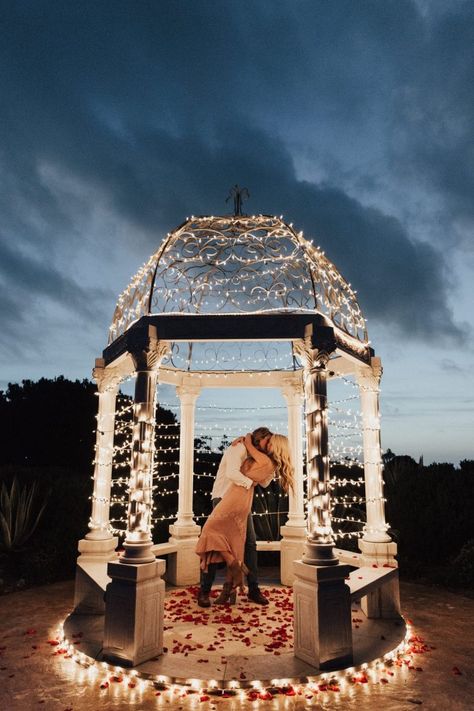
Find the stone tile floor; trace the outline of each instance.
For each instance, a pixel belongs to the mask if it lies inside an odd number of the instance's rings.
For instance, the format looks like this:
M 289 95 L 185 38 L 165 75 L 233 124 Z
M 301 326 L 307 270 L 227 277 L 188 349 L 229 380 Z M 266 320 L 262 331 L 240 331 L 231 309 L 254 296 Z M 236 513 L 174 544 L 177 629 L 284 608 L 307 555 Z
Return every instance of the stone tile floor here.
M 159 709 L 230 711 L 253 709 L 290 711 L 302 709 L 352 709 L 402 711 L 418 706 L 434 711 L 474 709 L 474 600 L 439 589 L 408 583 L 401 583 L 402 606 L 405 616 L 413 622 L 413 634 L 416 638 L 408 664 L 394 665 L 381 672 L 358 675 L 355 682 L 343 681 L 331 689 L 295 685 L 284 693 L 242 691 L 228 698 L 201 693 L 190 693 L 177 688 L 158 690 L 148 682 L 128 681 L 117 672 L 117 676 L 85 669 L 66 654 L 58 654 L 59 645 L 48 643 L 55 641 L 58 626 L 66 617 L 72 607 L 73 581 L 68 581 L 0 597 L 0 711 L 28 711 L 33 708 L 48 711 L 107 711 L 124 707 L 138 710 Z

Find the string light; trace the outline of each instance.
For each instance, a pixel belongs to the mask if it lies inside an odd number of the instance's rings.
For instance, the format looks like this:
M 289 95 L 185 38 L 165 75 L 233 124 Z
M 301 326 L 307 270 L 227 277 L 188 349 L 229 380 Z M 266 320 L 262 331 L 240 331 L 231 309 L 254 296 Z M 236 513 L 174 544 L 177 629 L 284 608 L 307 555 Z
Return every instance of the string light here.
M 255 313 L 288 312 L 312 313 L 319 309 L 341 333 L 342 337 L 355 349 L 366 352 L 368 346 L 365 322 L 356 299 L 356 293 L 319 249 L 279 218 L 259 215 L 251 217 L 239 218 L 237 222 L 231 218 L 193 218 L 167 236 L 159 250 L 146 261 L 131 280 L 129 286 L 119 297 L 110 331 L 110 343 L 139 318 L 148 313 L 149 306 L 160 313 L 244 313 L 250 311 Z
M 283 694 L 291 690 L 296 697 L 303 696 L 305 692 L 316 692 L 320 695 L 326 686 L 328 693 L 335 689 L 346 692 L 358 683 L 367 688 L 366 680 L 377 684 L 385 677 L 389 668 L 391 676 L 396 672 L 402 673 L 409 666 L 413 649 L 413 626 L 405 619 L 405 634 L 402 640 L 392 649 L 373 660 L 339 670 L 301 677 L 274 678 L 265 680 L 250 679 L 242 680 L 233 679 L 231 685 L 225 680 L 190 678 L 185 681 L 168 675 L 143 673 L 135 669 L 130 670 L 102 661 L 97 661 L 76 647 L 77 642 L 65 636 L 63 623 L 56 631 L 56 640 L 61 651 L 60 659 L 70 659 L 89 674 L 84 680 L 92 684 L 109 684 L 110 677 L 120 677 L 123 683 L 121 688 L 134 695 L 137 686 L 142 694 L 148 689 L 153 693 L 161 692 L 160 701 L 174 705 L 178 694 L 183 696 L 191 691 L 200 694 L 212 694 L 215 701 L 219 699 L 218 693 L 220 689 L 234 695 L 239 702 L 250 701 L 255 704 L 257 700 L 251 697 L 252 692 L 263 696 L 267 690 L 273 698 L 276 688 Z
M 354 396 L 331 400 L 331 410 L 337 414 L 337 419 L 330 419 L 331 435 L 330 457 L 332 465 L 337 464 L 347 467 L 360 466 L 358 456 L 362 451 L 361 445 L 351 445 L 350 439 L 361 432 L 359 413 L 343 407 L 356 397 Z M 163 423 L 156 423 L 157 443 L 155 447 L 155 458 L 153 468 L 153 484 L 152 489 L 160 498 L 178 495 L 179 460 L 157 458 L 161 454 L 170 454 L 179 451 L 179 422 Z M 212 445 L 212 441 L 231 433 L 235 435 L 240 433 L 240 427 L 223 425 L 219 423 L 204 423 L 197 421 L 195 439 L 203 438 L 207 446 L 195 448 L 195 460 L 197 465 L 207 462 L 213 467 L 214 471 L 194 474 L 195 480 L 211 480 L 215 478 L 215 470 L 217 463 L 212 457 L 221 453 L 221 449 Z M 129 457 L 132 405 L 129 398 L 123 397 L 117 410 L 116 427 L 116 435 L 126 438 L 124 442 L 114 447 L 114 470 L 129 470 Z M 127 476 L 113 476 L 113 487 L 120 487 L 123 493 L 111 495 L 110 501 L 105 497 L 101 497 L 101 501 L 111 503 L 114 507 L 121 506 L 125 512 L 128 500 L 129 481 Z M 226 407 L 212 402 L 196 407 L 204 414 L 216 410 L 227 413 L 246 412 L 256 409 L 251 407 Z M 363 496 L 338 497 L 333 494 L 332 508 L 336 507 L 349 508 L 354 505 L 363 505 L 367 502 Z M 363 486 L 364 478 L 332 478 L 329 484 L 331 491 L 335 492 L 341 486 Z M 124 534 L 127 521 L 125 514 L 110 520 L 113 533 Z M 365 523 L 360 519 L 353 516 L 333 516 L 334 523 L 355 524 L 359 525 Z M 172 521 L 176 519 L 176 514 L 156 514 L 154 504 L 152 514 L 153 526 L 162 521 Z M 282 511 L 273 511 L 264 505 L 263 510 L 253 514 L 258 517 L 287 514 Z M 361 533 L 335 528 L 335 535 L 342 540 Z M 258 409 L 262 411 L 286 410 L 286 406 L 274 405 L 261 405 Z M 160 406 L 178 410 L 178 403 L 171 403 L 159 398 Z M 193 494 L 210 498 L 210 491 L 194 490 Z M 262 504 L 266 503 L 265 495 L 257 493 L 255 498 Z M 162 473 L 162 468 L 170 466 L 176 470 L 169 473 Z M 205 514 L 200 513 L 194 517 L 198 520 L 206 518 Z M 176 485 L 171 487 L 165 485 L 171 480 L 176 481 Z M 122 528 L 113 527 L 113 523 L 120 524 Z M 352 382 L 345 378 L 347 385 Z M 335 440 L 339 440 L 341 444 L 335 444 Z
M 168 234 L 158 252 L 145 261 L 119 298 L 110 331 L 111 342 L 142 316 L 154 311 L 167 314 L 204 313 L 322 313 L 335 329 L 337 338 L 354 352 L 367 358 L 369 351 L 365 322 L 357 302 L 356 292 L 341 276 L 322 250 L 280 218 L 258 215 L 239 217 L 191 217 L 183 226 Z M 301 359 L 290 342 L 268 346 L 240 344 L 214 346 L 194 343 L 188 354 L 180 354 L 178 344 L 174 343 L 160 367 L 163 376 L 175 359 L 185 357 L 187 370 L 220 366 L 225 377 L 271 363 L 273 371 L 301 370 Z M 361 415 L 347 407 L 361 392 L 373 391 L 373 384 L 355 383 L 343 373 L 334 370 L 334 376 L 345 386 L 356 389 L 357 393 L 330 402 L 328 426 L 331 431 L 328 458 L 332 466 L 360 467 L 364 447 L 352 438 L 379 432 L 379 422 L 361 421 Z M 113 450 L 101 448 L 98 466 L 109 466 L 113 461 L 113 486 L 123 490 L 121 495 L 111 495 L 111 503 L 119 507 L 125 500 L 125 492 L 133 488 L 124 475 L 130 468 L 130 418 L 134 409 L 130 398 L 119 396 L 115 429 L 117 444 Z M 162 496 L 177 495 L 177 489 L 165 487 L 170 479 L 177 479 L 175 452 L 179 451 L 179 423 L 159 423 L 155 429 L 153 475 L 153 484 L 146 489 Z M 238 434 L 234 428 L 212 423 L 196 427 L 196 437 L 206 441 L 195 450 L 195 463 L 201 467 L 206 462 L 211 469 L 215 466 L 214 457 L 223 447 L 215 447 L 217 438 L 229 433 Z M 286 406 L 272 405 L 228 408 L 218 404 L 210 403 L 196 406 L 201 415 L 218 414 L 272 413 L 276 419 Z M 329 487 L 336 496 L 340 486 L 360 486 L 362 482 L 344 478 L 330 480 Z M 357 497 L 358 504 L 383 502 L 383 496 Z M 160 402 L 161 406 L 176 412 L 181 404 Z M 337 495 L 333 506 L 345 506 L 348 499 Z M 283 421 L 270 423 L 274 432 L 284 428 Z M 214 372 L 199 372 L 201 379 L 216 377 Z M 271 376 L 270 371 L 248 374 L 258 377 Z M 366 467 L 380 467 L 381 461 L 366 462 Z M 92 498 L 103 504 L 107 499 L 103 495 Z M 130 380 L 136 375 L 132 372 L 126 380 Z

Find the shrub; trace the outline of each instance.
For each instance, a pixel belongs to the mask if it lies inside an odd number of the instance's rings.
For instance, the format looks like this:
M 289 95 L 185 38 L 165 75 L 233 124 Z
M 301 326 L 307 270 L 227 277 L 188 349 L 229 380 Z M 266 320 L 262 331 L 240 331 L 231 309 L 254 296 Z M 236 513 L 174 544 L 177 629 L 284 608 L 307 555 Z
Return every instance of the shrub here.
M 469 587 L 474 587 L 474 539 L 471 539 L 463 545 L 459 553 L 454 560 L 452 569 L 449 581 L 454 584 Z

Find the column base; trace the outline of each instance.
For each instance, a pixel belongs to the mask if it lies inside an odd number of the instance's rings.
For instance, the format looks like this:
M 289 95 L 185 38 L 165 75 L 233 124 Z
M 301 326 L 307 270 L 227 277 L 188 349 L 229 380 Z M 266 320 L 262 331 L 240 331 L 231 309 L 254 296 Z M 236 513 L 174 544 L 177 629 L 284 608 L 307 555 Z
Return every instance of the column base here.
M 169 528 L 170 535 L 175 539 L 197 538 L 200 534 L 201 530 L 200 526 L 193 522 L 184 524 L 176 522 L 170 525 Z
M 185 526 L 177 524 L 173 524 L 169 526 L 170 535 L 169 542 L 177 546 L 177 550 L 175 554 L 169 556 L 166 579 L 172 584 L 178 586 L 197 585 L 200 581 L 200 558 L 195 552 L 196 546 L 201 529 L 201 527 L 195 524 Z
M 307 564 L 302 561 L 295 561 L 293 565 L 295 578 L 294 587 L 294 656 L 321 670 L 334 670 L 353 665 L 353 659 L 350 588 L 345 584 L 345 578 L 349 575 L 350 567 L 345 565 L 322 567 Z
M 81 539 L 78 544 L 79 555 L 77 563 L 75 579 L 74 612 L 78 614 L 104 614 L 105 609 L 104 596 L 106 586 L 109 581 L 107 573 L 107 562 L 116 559 L 115 549 L 118 543 L 118 538 L 109 536 L 109 539 Z
M 107 587 L 103 652 L 104 659 L 110 663 L 128 666 L 135 666 L 161 654 L 163 650 L 163 628 L 165 584 L 161 577 L 165 570 L 165 560 L 158 559 L 150 563 L 134 565 L 117 562 L 108 564 L 108 573 L 112 579 Z
M 371 565 L 375 564 L 380 565 L 388 564 L 396 566 L 398 565 L 395 557 L 397 553 L 397 544 L 392 540 L 386 541 L 372 541 L 368 540 L 364 537 L 358 539 L 358 547 L 362 554 L 362 565 Z
M 294 579 L 293 562 L 302 558 L 307 537 L 307 529 L 305 525 L 299 526 L 286 524 L 279 529 L 282 537 L 280 544 L 280 574 L 281 584 L 290 586 L 293 585 Z
M 112 558 L 118 543 L 118 537 L 114 537 L 110 536 L 106 539 L 89 539 L 86 537 L 78 542 L 78 549 L 80 554 L 80 558 L 90 558 L 96 560 L 104 560 L 108 561 Z
M 106 530 L 102 529 L 91 529 L 85 536 L 83 540 L 92 541 L 103 541 L 110 540 L 111 536 L 110 532 Z
M 126 542 L 123 544 L 124 552 L 120 557 L 120 563 L 130 565 L 151 563 L 155 561 L 155 556 L 152 549 L 153 545 L 152 540 L 144 542 Z
M 338 565 L 339 561 L 334 552 L 335 544 L 333 543 L 324 544 L 316 543 L 306 540 L 302 560 L 305 564 L 317 566 L 327 566 Z

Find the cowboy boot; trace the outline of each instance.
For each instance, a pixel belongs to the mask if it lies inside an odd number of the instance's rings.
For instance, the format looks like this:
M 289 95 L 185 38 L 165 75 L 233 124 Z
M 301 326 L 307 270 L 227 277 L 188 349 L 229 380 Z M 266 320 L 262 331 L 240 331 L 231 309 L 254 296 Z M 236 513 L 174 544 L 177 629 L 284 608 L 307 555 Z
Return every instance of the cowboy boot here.
M 232 582 L 225 582 L 222 590 L 219 595 L 214 602 L 215 605 L 232 604 L 236 604 L 236 590 L 232 586 Z
M 202 607 L 206 608 L 211 606 L 210 598 L 209 596 L 209 592 L 201 590 L 200 588 L 198 595 L 197 601 L 199 606 Z

